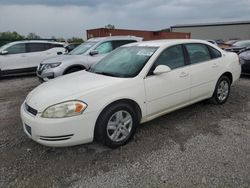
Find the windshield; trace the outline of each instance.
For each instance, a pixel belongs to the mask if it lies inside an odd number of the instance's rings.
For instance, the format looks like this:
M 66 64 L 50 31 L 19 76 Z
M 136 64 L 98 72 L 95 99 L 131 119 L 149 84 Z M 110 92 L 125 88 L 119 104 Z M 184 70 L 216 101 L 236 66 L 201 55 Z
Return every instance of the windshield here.
M 84 42 L 84 43 L 80 45 L 74 49 L 68 54 L 70 55 L 80 55 L 84 53 L 97 43 L 98 42 Z
M 93 65 L 89 71 L 94 73 L 117 77 L 133 77 L 137 75 L 157 49 L 157 47 L 144 47 L 134 46 L 132 47 L 121 47 L 114 51 L 96 64 Z
M 241 47 L 250 46 L 250 40 L 246 40 L 248 41 L 239 41 L 233 44 L 232 46 L 239 47 Z

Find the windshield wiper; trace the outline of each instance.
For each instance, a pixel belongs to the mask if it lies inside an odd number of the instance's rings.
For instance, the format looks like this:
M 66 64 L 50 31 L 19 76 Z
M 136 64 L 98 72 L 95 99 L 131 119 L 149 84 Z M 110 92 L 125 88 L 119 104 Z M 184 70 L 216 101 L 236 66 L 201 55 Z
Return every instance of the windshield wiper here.
M 103 72 L 94 71 L 93 73 L 104 75 L 108 76 L 117 77 L 122 77 L 111 73 Z

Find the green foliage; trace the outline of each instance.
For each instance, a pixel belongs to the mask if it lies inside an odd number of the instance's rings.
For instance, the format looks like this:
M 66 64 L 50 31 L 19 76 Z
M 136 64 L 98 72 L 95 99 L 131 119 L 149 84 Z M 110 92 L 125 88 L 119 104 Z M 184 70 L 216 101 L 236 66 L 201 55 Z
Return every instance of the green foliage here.
M 24 36 L 23 36 L 19 34 L 15 31 L 13 32 L 8 31 L 6 32 L 0 32 L 0 39 L 3 40 L 20 40 L 24 39 Z
M 15 31 L 13 32 L 7 31 L 5 32 L 0 32 L 0 46 L 1 46 L 10 42 L 14 41 L 23 40 L 25 37 L 19 34 Z
M 26 38 L 30 40 L 39 39 L 41 39 L 41 37 L 37 35 L 36 34 L 31 32 L 31 33 L 28 34 Z
M 69 39 L 66 41 L 69 43 L 82 43 L 85 41 L 81 38 L 73 37 Z
M 115 29 L 115 26 L 111 24 L 109 24 L 104 27 L 107 29 Z
M 0 46 L 1 46 L 10 42 L 22 40 L 28 39 L 29 40 L 35 40 L 40 39 L 42 38 L 38 35 L 32 32 L 30 33 L 26 36 L 21 35 L 15 31 L 11 32 L 9 31 L 5 31 L 7 32 L 0 32 Z M 81 43 L 85 41 L 81 38 L 76 37 L 72 37 L 67 40 L 70 43 Z M 54 39 L 59 42 L 63 42 L 67 41 L 62 37 L 58 37 L 52 36 L 51 39 Z

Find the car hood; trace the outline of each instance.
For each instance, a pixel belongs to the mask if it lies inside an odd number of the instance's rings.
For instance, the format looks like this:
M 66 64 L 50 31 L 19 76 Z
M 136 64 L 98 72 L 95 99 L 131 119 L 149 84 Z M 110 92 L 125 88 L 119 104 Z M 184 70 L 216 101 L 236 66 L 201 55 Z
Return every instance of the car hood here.
M 240 47 L 232 46 L 228 48 L 225 49 L 228 50 L 240 50 L 246 47 Z
M 74 100 L 79 99 L 85 95 L 89 94 L 89 93 L 103 88 L 108 86 L 112 86 L 116 84 L 120 84 L 125 78 L 119 78 L 106 76 L 92 73 L 85 71 L 78 71 L 80 72 L 73 73 L 47 82 L 42 84 L 33 90 L 29 93 L 26 99 L 26 103 L 33 108 L 41 112 L 49 106 L 62 102 L 70 100 Z
M 44 60 L 42 63 L 43 64 L 48 64 L 60 62 L 64 62 L 69 61 L 69 62 L 74 61 L 84 61 L 88 59 L 88 57 L 84 55 L 58 55 L 58 56 Z

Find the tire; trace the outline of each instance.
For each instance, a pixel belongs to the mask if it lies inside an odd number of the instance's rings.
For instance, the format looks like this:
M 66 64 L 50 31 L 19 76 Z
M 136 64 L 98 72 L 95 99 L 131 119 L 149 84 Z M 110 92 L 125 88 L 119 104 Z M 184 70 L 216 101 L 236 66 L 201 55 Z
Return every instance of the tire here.
M 103 111 L 98 118 L 95 129 L 95 140 L 99 142 L 101 142 L 105 145 L 111 148 L 116 148 L 126 144 L 133 136 L 135 132 L 136 128 L 139 123 L 138 117 L 136 113 L 132 107 L 128 104 L 123 102 L 121 103 L 116 103 L 104 109 Z
M 68 74 L 79 71 L 84 70 L 84 69 L 76 67 L 72 67 L 74 68 L 71 68 L 65 71 L 64 75 L 67 74 Z
M 216 85 L 215 90 L 211 99 L 210 100 L 211 102 L 215 104 L 220 105 L 224 104 L 227 100 L 229 96 L 231 88 L 231 84 L 230 80 L 227 76 L 224 76 L 220 77 Z

